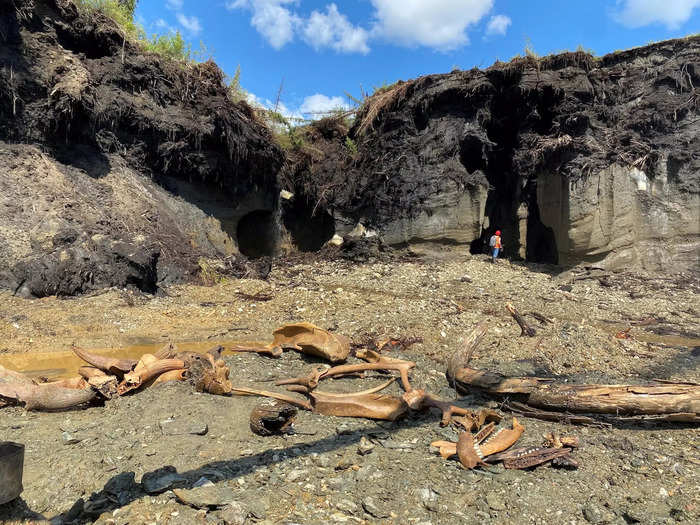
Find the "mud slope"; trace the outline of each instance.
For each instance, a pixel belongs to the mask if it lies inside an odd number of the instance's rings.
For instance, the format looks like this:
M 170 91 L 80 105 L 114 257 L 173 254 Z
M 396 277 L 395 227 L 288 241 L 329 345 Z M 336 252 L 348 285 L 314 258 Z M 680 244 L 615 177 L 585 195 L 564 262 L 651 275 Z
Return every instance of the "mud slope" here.
M 496 227 L 504 231 L 506 255 L 565 265 L 596 261 L 612 268 L 635 266 L 653 270 L 678 270 L 696 265 L 700 248 L 700 121 L 698 114 L 700 75 L 700 37 L 696 36 L 616 53 L 596 59 L 581 51 L 542 58 L 527 57 L 496 64 L 485 70 L 456 71 L 398 83 L 377 93 L 364 104 L 351 129 L 344 134 L 328 125 L 311 132 L 312 146 L 289 167 L 288 185 L 313 205 L 320 201 L 334 218 L 338 232 L 344 234 L 360 222 L 381 232 L 388 243 L 433 240 L 471 244 L 477 253 Z
M 145 53 L 124 39 L 116 24 L 102 15 L 81 15 L 70 1 L 61 0 L 20 0 L 0 3 L 0 285 L 27 296 L 70 295 L 111 285 L 131 285 L 150 293 L 163 283 L 193 278 L 199 257 L 220 258 L 239 254 L 266 255 L 274 245 L 278 189 L 277 172 L 282 163 L 282 152 L 272 144 L 268 130 L 256 121 L 249 106 L 232 104 L 227 97 L 223 74 L 213 62 L 188 66 Z M 266 240 L 250 247 L 246 243 L 252 238 Z

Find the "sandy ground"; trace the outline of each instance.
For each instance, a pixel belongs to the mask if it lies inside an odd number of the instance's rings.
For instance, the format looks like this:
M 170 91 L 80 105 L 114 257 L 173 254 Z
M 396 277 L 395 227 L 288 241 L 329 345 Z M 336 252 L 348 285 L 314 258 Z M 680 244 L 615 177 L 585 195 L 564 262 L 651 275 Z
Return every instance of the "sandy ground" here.
M 542 467 L 532 471 L 464 471 L 456 461 L 445 462 L 428 447 L 434 439 L 456 439 L 456 431 L 438 427 L 438 414 L 413 414 L 393 424 L 300 414 L 295 437 L 255 437 L 248 428 L 248 413 L 259 401 L 252 398 L 224 398 L 194 393 L 188 384 L 161 386 L 87 410 L 47 414 L 28 413 L 17 407 L 0 411 L 0 437 L 27 444 L 24 499 L 0 508 L 0 520 L 51 519 L 56 522 L 149 523 L 332 523 L 647 523 L 694 522 L 700 514 L 700 474 L 697 428 L 644 423 L 604 428 L 588 428 L 523 419 L 526 429 L 521 444 L 539 444 L 545 431 L 579 436 L 583 445 L 575 454 L 581 468 L 574 471 Z M 571 381 L 632 383 L 658 378 L 700 382 L 700 287 L 697 278 L 627 274 L 603 276 L 549 267 L 489 262 L 448 249 L 418 248 L 393 260 L 356 265 L 345 262 L 297 259 L 274 268 L 269 281 L 224 281 L 212 287 L 177 286 L 154 298 L 114 289 L 88 298 L 27 300 L 0 294 L 0 365 L 42 376 L 70 375 L 79 363 L 68 356 L 71 345 L 137 356 L 172 340 L 184 348 L 204 349 L 215 343 L 270 339 L 271 330 L 284 323 L 304 320 L 349 336 L 356 344 L 403 336 L 423 339 L 398 355 L 418 362 L 414 382 L 445 398 L 455 398 L 444 378 L 444 363 L 478 321 L 487 320 L 491 329 L 473 359 L 474 367 L 521 375 L 560 375 Z M 227 355 L 235 384 L 251 384 L 308 371 L 309 361 L 289 352 L 279 361 L 253 355 Z M 142 475 L 172 465 L 182 477 L 181 486 L 190 488 L 203 477 L 212 482 L 216 505 L 180 502 L 172 491 L 147 496 Z M 524 338 L 504 307 L 510 301 L 522 312 L 537 312 L 555 321 L 544 327 L 528 316 L 538 335 Z M 498 408 L 496 401 L 469 395 L 460 402 L 463 406 Z M 369 379 L 338 382 L 336 389 L 360 390 Z M 167 429 L 171 418 L 186 430 L 174 435 Z M 374 447 L 368 455 L 357 453 L 362 439 Z M 188 432 L 207 425 L 206 435 Z M 629 338 L 614 337 L 627 329 Z

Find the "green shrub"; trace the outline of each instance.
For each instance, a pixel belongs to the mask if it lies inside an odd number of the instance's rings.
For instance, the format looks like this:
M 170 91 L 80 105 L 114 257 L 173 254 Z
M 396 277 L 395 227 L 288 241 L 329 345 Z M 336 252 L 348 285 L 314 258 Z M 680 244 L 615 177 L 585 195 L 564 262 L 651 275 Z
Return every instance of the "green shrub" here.
M 200 50 L 193 51 L 191 45 L 184 40 L 180 32 L 164 35 L 153 35 L 149 38 L 141 25 L 134 21 L 134 11 L 138 0 L 74 0 L 80 11 L 84 13 L 98 11 L 113 19 L 124 33 L 125 39 L 139 44 L 143 50 L 173 59 L 189 62 L 195 60 L 206 60 L 208 53 L 205 46 L 200 42 Z
M 233 76 L 228 83 L 228 93 L 229 97 L 232 101 L 236 103 L 248 100 L 248 94 L 242 87 L 240 81 L 241 73 L 241 69 L 239 64 Z
M 346 137 L 345 144 L 346 149 L 347 149 L 351 156 L 353 156 L 357 155 L 358 151 L 358 149 L 357 145 L 354 140 L 349 137 Z

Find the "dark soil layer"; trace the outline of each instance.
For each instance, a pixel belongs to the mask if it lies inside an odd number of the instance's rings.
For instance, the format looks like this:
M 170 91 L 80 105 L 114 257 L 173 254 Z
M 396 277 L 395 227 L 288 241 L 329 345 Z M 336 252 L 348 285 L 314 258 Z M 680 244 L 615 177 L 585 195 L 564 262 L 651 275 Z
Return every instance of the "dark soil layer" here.
M 0 275 L 0 286 L 24 290 L 27 295 L 73 294 L 112 285 L 133 285 L 150 293 L 162 282 L 191 277 L 199 256 L 229 255 L 230 250 L 211 240 L 194 241 L 180 225 L 184 212 L 175 212 L 165 193 L 191 201 L 208 215 L 217 216 L 216 207 L 201 203 L 206 193 L 216 194 L 231 210 L 244 201 L 260 200 L 259 207 L 271 212 L 277 206 L 277 172 L 283 160 L 280 150 L 272 143 L 268 129 L 257 122 L 251 109 L 245 103 L 235 104 L 228 99 L 223 73 L 213 62 L 186 64 L 146 53 L 126 40 L 115 23 L 101 14 L 81 15 L 72 2 L 57 0 L 19 0 L 0 4 L 0 154 L 0 183 L 8 188 L 0 205 L 0 218 L 8 224 L 19 214 L 29 215 L 14 231 L 22 233 L 42 222 L 41 212 L 58 217 L 66 226 L 52 232 L 53 245 L 4 256 L 10 271 Z M 104 193 L 116 171 L 132 168 L 150 190 L 149 178 L 167 189 L 160 201 L 128 227 L 114 217 L 121 211 L 109 209 L 117 200 Z M 64 214 L 67 203 L 47 194 L 48 207 L 28 213 L 34 188 L 24 188 L 24 172 L 46 171 L 50 164 L 81 185 L 66 200 L 106 206 L 102 220 L 93 221 L 79 209 Z M 236 224 L 227 224 L 228 217 L 221 217 L 221 231 L 236 241 Z M 16 143 L 29 144 L 38 149 L 16 149 Z M 106 237 L 98 242 L 87 242 L 95 233 Z M 134 241 L 140 233 L 147 242 Z M 242 208 L 234 223 L 247 211 Z M 34 163 L 38 154 L 44 162 Z
M 306 136 L 310 146 L 295 155 L 287 171 L 286 184 L 313 204 L 319 203 L 351 228 L 358 222 L 382 232 L 399 219 L 414 220 L 422 213 L 429 217 L 444 206 L 459 208 L 444 195 L 463 195 L 487 187 L 484 228 L 476 233 L 473 248 L 478 253 L 494 228 L 504 229 L 506 254 L 541 262 L 557 263 L 558 251 L 552 230 L 541 223 L 537 186 L 538 175 L 553 175 L 562 183 L 552 183 L 544 192 L 562 191 L 553 186 L 569 187 L 614 164 L 641 169 L 650 179 L 663 178 L 673 192 L 697 195 L 700 190 L 700 146 L 697 108 L 700 79 L 700 36 L 660 43 L 596 58 L 582 51 L 541 58 L 525 57 L 487 68 L 431 75 L 385 88 L 366 101 L 350 130 L 331 120 L 314 124 Z M 527 240 L 517 238 L 521 219 L 527 222 Z

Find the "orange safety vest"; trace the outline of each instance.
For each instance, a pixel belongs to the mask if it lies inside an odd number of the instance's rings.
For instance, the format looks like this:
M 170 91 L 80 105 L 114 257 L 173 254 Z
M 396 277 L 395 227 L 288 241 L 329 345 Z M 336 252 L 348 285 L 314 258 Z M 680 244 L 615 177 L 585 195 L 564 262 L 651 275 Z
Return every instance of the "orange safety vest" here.
M 501 249 L 502 247 L 501 242 L 501 238 L 500 236 L 496 236 L 496 239 L 494 247 L 495 248 Z

